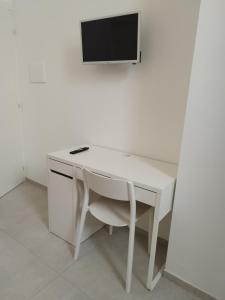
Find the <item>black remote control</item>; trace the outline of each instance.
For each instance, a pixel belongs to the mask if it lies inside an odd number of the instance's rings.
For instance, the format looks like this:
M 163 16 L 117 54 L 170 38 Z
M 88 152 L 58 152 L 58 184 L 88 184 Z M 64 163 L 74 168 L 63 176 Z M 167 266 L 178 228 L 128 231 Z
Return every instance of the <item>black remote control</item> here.
M 70 152 L 70 154 L 75 154 L 85 151 L 89 150 L 89 147 L 81 147 L 83 148 L 79 148 Z

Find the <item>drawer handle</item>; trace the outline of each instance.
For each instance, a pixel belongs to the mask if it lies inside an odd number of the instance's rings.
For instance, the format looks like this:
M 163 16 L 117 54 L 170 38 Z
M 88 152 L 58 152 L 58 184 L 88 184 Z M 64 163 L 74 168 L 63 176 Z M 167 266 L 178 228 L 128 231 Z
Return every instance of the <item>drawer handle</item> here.
M 70 179 L 72 179 L 74 178 L 70 176 L 57 171 L 51 169 L 51 172 L 62 176 Z

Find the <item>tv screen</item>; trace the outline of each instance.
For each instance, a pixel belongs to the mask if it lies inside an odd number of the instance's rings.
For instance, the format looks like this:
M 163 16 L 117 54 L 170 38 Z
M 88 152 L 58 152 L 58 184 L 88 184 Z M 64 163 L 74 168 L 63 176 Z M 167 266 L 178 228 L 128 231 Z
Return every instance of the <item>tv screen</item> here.
M 139 24 L 140 22 L 139 17 L 140 17 L 139 13 L 132 13 L 130 14 L 111 17 L 94 20 L 81 21 L 82 50 L 83 60 L 84 63 L 95 63 L 100 62 L 104 63 L 115 62 L 139 62 L 140 49 L 139 48 Z

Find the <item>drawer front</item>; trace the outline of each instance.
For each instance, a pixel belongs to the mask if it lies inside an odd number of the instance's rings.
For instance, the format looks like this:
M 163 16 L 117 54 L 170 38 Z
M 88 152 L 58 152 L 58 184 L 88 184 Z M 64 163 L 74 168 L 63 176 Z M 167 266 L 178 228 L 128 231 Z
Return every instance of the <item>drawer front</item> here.
M 55 171 L 59 173 L 64 174 L 68 176 L 73 177 L 73 167 L 69 165 L 63 163 L 50 159 L 48 161 L 48 165 L 49 169 Z
M 156 193 L 145 189 L 140 188 L 135 186 L 135 197 L 137 201 L 144 203 L 151 206 L 155 206 L 156 202 Z

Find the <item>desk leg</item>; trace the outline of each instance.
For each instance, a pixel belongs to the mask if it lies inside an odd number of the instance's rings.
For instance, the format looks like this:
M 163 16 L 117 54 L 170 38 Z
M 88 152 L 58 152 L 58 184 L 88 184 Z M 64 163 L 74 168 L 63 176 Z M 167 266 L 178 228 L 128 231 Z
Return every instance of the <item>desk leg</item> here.
M 159 209 L 158 204 L 157 206 L 151 209 L 150 211 L 149 230 L 148 243 L 149 263 L 148 270 L 147 285 L 147 289 L 152 290 L 158 281 L 161 276 L 161 271 L 154 277 L 154 270 L 156 253 L 157 241 L 158 234 L 159 220 L 158 218 L 159 214 Z

